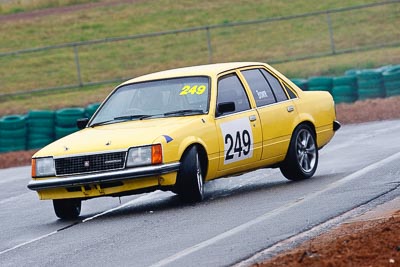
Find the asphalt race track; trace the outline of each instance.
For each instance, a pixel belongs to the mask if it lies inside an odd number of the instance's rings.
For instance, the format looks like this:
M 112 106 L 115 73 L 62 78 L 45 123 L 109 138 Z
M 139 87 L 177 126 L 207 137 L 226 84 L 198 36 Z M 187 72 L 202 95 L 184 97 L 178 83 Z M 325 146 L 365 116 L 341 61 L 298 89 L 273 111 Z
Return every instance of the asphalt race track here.
M 54 214 L 51 201 L 39 201 L 35 192 L 28 190 L 26 186 L 30 179 L 30 166 L 0 170 L 0 266 L 185 266 L 246 266 L 251 263 L 260 260 L 268 254 L 265 250 L 290 240 L 311 229 L 325 230 L 320 227 L 351 211 L 368 207 L 400 195 L 400 120 L 343 126 L 331 142 L 321 150 L 318 170 L 314 178 L 300 182 L 291 182 L 285 179 L 277 169 L 264 169 L 236 177 L 217 180 L 206 184 L 206 198 L 204 202 L 194 205 L 183 205 L 173 193 L 157 191 L 152 193 L 120 198 L 101 198 L 83 202 L 80 220 L 67 222 L 58 220 Z

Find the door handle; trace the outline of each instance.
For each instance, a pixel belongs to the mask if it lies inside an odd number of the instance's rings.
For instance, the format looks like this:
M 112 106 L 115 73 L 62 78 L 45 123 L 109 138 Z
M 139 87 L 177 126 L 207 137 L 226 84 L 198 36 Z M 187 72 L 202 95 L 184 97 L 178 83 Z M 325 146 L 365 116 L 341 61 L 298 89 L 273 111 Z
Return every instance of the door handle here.
M 257 119 L 255 115 L 251 115 L 250 117 L 249 115 L 249 120 L 253 122 L 254 121 Z
M 292 106 L 288 106 L 287 109 L 288 112 L 293 112 L 294 111 L 294 107 Z

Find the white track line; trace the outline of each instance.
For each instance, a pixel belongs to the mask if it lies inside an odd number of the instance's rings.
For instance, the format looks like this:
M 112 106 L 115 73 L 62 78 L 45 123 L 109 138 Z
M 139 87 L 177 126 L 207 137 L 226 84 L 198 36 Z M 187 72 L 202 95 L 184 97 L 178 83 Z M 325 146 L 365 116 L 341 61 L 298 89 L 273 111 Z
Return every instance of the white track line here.
M 33 194 L 31 192 L 27 192 L 19 195 L 14 196 L 1 200 L 0 201 L 0 205 L 10 202 L 14 202 L 19 200 L 21 198 L 26 196 L 27 195 Z
M 111 209 L 105 211 L 101 213 L 95 215 L 91 217 L 82 220 L 82 224 L 86 222 L 105 215 L 109 213 L 113 212 L 132 205 L 139 204 L 142 202 L 149 200 L 153 198 L 155 194 L 160 193 L 160 191 L 156 191 L 149 193 L 132 200 L 126 203 Z
M 43 235 L 39 237 L 25 242 L 17 245 L 11 248 L 1 251 L 0 254 L 1 255 L 14 250 L 24 246 L 35 242 L 43 239 L 53 235 L 57 233 L 58 231 L 59 230 L 52 232 L 45 235 Z
M 75 223 L 75 224 L 84 223 L 99 217 L 120 209 L 133 205 L 141 203 L 154 197 L 155 194 L 159 193 L 159 191 L 155 191 L 144 195 L 134 199 L 124 204 L 95 215 L 91 217 L 85 219 L 80 222 Z M 17 245 L 11 248 L 1 251 L 0 250 L 0 255 L 4 254 L 22 247 L 43 239 L 58 233 L 59 232 L 74 225 L 74 224 L 71 225 L 52 232 L 33 239 Z
M 256 218 L 207 240 L 185 249 L 158 262 L 149 266 L 154 267 L 158 267 L 165 266 L 174 262 L 186 256 L 209 246 L 218 242 L 219 241 L 237 234 L 255 225 L 264 221 L 305 201 L 311 199 L 345 183 L 358 178 L 363 175 L 376 169 L 380 168 L 393 161 L 400 159 L 400 151 L 380 161 L 368 166 L 345 177 L 331 184 L 322 190 L 307 195 L 301 199 L 276 209 L 268 212 Z

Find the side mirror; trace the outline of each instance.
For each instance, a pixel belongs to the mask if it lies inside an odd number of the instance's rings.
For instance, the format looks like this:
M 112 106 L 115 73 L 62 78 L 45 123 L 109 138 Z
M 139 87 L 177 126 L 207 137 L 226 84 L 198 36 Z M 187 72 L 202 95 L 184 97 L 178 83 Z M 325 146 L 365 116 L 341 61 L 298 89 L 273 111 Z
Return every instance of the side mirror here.
M 235 111 L 235 103 L 233 102 L 222 102 L 217 105 L 217 111 L 219 115 L 223 115 L 221 114 L 231 112 Z
M 78 130 L 79 128 L 80 130 L 85 128 L 87 125 L 89 121 L 89 119 L 87 118 L 80 118 L 82 119 L 78 119 L 76 123 L 77 123 Z

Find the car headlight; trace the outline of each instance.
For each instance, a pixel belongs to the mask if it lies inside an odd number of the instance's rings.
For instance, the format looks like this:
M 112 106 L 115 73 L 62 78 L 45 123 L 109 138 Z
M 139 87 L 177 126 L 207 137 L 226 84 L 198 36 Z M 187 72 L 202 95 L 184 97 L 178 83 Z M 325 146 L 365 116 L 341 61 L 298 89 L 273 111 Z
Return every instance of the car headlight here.
M 144 166 L 145 165 L 158 164 L 162 163 L 162 148 L 161 144 L 158 144 L 154 145 L 138 147 L 134 147 L 129 149 L 128 154 L 126 165 L 128 167 Z
M 54 176 L 55 174 L 55 168 L 54 161 L 52 157 L 47 157 L 43 158 L 37 158 L 32 159 L 32 177 L 43 177 Z

